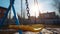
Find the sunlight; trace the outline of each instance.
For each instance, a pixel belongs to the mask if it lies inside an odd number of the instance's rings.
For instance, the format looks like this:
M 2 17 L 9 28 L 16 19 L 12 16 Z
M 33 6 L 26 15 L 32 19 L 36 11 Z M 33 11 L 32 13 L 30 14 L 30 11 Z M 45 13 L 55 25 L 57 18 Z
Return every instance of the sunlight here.
M 38 5 L 36 4 L 32 4 L 30 7 L 30 12 L 31 16 L 34 16 L 38 17 L 39 15 L 39 11 L 40 11 L 39 7 L 40 6 L 41 8 L 40 3 L 38 7 Z

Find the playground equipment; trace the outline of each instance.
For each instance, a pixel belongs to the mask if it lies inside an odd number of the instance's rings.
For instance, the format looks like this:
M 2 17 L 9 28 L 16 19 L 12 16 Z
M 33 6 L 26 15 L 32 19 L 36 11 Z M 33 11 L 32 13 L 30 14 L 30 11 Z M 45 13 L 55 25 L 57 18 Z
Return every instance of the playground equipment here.
M 16 19 L 15 23 L 17 24 L 15 25 L 9 25 L 9 27 L 8 25 L 9 29 L 14 29 L 18 30 L 19 34 L 22 34 L 22 31 L 29 31 L 36 32 L 40 32 L 44 27 L 44 25 L 38 24 L 26 25 L 20 25 L 19 20 L 17 19 L 15 10 L 14 5 L 14 1 L 16 0 L 10 0 L 10 4 L 9 7 L 8 7 L 6 12 L 1 22 L 0 21 L 0 26 L 5 25 L 3 24 L 9 12 L 9 11 L 11 8 L 12 7 L 14 15 L 15 20 Z M 26 0 L 26 7 L 28 19 L 30 18 L 29 8 L 28 5 L 28 1 Z
M 34 24 L 30 25 L 17 25 L 19 26 L 15 25 L 9 25 L 9 28 L 12 29 L 20 30 L 27 31 L 36 32 L 40 32 L 44 27 L 44 25 L 40 24 Z

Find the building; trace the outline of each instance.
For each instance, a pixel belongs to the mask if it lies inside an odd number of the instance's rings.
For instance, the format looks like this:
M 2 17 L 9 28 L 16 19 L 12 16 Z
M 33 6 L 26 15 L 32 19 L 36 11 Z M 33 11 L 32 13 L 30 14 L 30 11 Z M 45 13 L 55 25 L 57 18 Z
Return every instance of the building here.
M 5 11 L 6 13 L 7 8 L 3 7 L 0 7 L 0 20 L 4 15 Z
M 30 15 L 30 20 L 35 20 L 36 18 L 37 17 L 31 16 Z
M 55 15 L 55 12 L 48 12 L 50 13 L 46 12 L 48 13 L 43 13 L 41 14 L 40 12 L 39 16 L 39 20 L 40 18 L 39 23 L 48 24 L 53 24 L 56 25 L 54 24 L 59 25 L 60 24 L 60 20 L 58 16 Z
M 55 12 L 49 12 L 45 13 L 41 13 L 43 14 L 39 13 L 39 18 L 42 19 L 52 19 L 56 18 Z

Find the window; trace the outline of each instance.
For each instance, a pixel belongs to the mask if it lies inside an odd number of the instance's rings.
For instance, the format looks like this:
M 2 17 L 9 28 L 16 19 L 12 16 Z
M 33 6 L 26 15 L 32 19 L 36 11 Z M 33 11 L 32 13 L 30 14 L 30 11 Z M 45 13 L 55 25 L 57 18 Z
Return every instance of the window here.
M 1 11 L 0 9 L 0 13 L 1 15 Z

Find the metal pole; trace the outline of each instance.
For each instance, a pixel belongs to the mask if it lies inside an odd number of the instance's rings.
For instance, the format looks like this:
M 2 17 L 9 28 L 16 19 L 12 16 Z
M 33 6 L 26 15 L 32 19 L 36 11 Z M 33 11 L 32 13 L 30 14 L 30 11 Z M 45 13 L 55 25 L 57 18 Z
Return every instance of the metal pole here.
M 22 0 L 21 1 L 21 18 L 22 16 Z
M 35 13 L 34 24 L 36 24 L 36 11 Z
M 22 14 L 22 0 L 21 1 L 21 25 L 23 23 Z
M 19 25 L 20 24 L 18 19 L 16 18 L 16 14 L 13 4 L 12 7 L 15 19 L 16 19 L 16 25 Z M 22 30 L 18 30 L 19 34 L 22 34 Z

